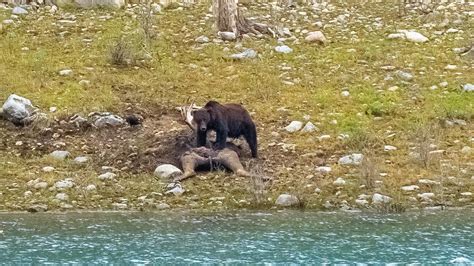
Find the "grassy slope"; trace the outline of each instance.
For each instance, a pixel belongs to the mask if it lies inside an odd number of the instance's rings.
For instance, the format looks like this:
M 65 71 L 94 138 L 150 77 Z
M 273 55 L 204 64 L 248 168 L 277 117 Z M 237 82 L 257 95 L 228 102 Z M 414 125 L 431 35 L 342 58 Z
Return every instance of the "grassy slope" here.
M 414 16 L 400 19 L 384 6 L 375 6 L 358 8 L 346 27 L 334 25 L 324 30 L 330 41 L 329 45 L 321 47 L 305 43 L 291 46 L 295 51 L 287 55 L 277 54 L 271 49 L 277 44 L 275 40 L 244 40 L 243 46 L 257 50 L 262 58 L 244 62 L 232 62 L 223 58 L 230 53 L 223 51 L 223 45 L 235 52 L 234 44 L 207 45 L 197 50 L 193 39 L 202 34 L 212 36 L 210 20 L 196 28 L 205 13 L 205 6 L 180 11 L 168 11 L 157 17 L 157 29 L 160 35 L 146 50 L 154 57 L 144 67 L 114 68 L 107 61 L 111 43 L 122 37 L 131 42 L 138 53 L 143 54 L 139 23 L 121 11 L 70 11 L 77 16 L 78 26 L 58 26 L 58 15 L 36 14 L 24 18 L 21 24 L 6 29 L 0 36 L 0 100 L 13 93 L 27 97 L 43 110 L 56 105 L 60 115 L 99 110 L 122 112 L 130 104 L 152 110 L 159 105 L 171 109 L 191 97 L 201 104 L 210 99 L 241 102 L 254 114 L 259 127 L 260 149 L 268 162 L 264 170 L 279 178 L 269 189 L 268 196 L 274 198 L 281 192 L 296 193 L 306 201 L 308 206 L 318 207 L 328 199 L 337 203 L 346 200 L 351 204 L 359 193 L 370 193 L 375 189 L 362 189 L 358 186 L 365 181 L 357 167 L 342 167 L 335 163 L 341 155 L 366 149 L 373 153 L 378 170 L 388 174 L 382 186 L 376 189 L 403 202 L 407 198 L 401 195 L 399 186 L 413 183 L 420 178 L 437 179 L 441 176 L 457 176 L 465 187 L 454 187 L 449 193 L 472 191 L 473 187 L 469 172 L 473 170 L 472 155 L 459 153 L 463 146 L 472 146 L 474 103 L 474 94 L 460 91 L 460 84 L 474 83 L 472 62 L 463 60 L 452 52 L 452 48 L 467 45 L 472 37 L 473 19 L 465 19 L 463 25 L 456 25 L 463 33 L 442 36 L 425 44 L 416 44 L 398 40 L 390 41 L 384 37 L 398 29 L 418 29 L 426 35 L 433 31 L 420 28 L 422 17 Z M 19 188 L 4 194 L 0 201 L 26 204 L 31 201 L 23 199 L 24 183 L 36 176 L 54 181 L 72 172 L 94 183 L 95 169 L 76 168 L 67 163 L 58 163 L 59 172 L 44 175 L 38 171 L 43 165 L 58 164 L 43 158 L 15 158 L 6 152 L 0 152 L 0 184 Z M 448 151 L 442 159 L 451 166 L 446 171 L 437 166 L 422 167 L 407 155 L 419 144 L 414 136 L 418 129 L 449 117 L 467 120 L 468 126 L 439 129 L 441 137 L 431 142 Z M 189 181 L 188 188 L 202 198 L 196 206 L 208 207 L 204 199 L 214 196 L 227 196 L 224 206 L 232 206 L 242 198 L 251 201 L 252 195 L 245 188 L 235 189 L 225 177 L 222 182 Z M 147 175 L 134 176 L 118 181 L 126 189 L 118 194 L 133 202 L 139 196 L 162 191 L 161 186 Z M 77 205 L 87 208 L 109 208 L 118 188 L 106 186 L 100 189 L 101 201 L 71 192 L 70 197 L 79 201 Z M 292 120 L 301 120 L 307 113 L 321 130 L 314 134 L 286 134 L 280 129 Z M 321 149 L 325 164 L 333 166 L 333 172 L 324 178 L 314 173 L 314 158 L 301 156 Z M 414 82 L 404 83 L 398 79 L 384 81 L 389 71 L 379 69 L 386 64 L 415 74 Z M 375 17 L 382 17 L 385 25 L 382 30 L 368 32 L 365 25 L 372 23 Z M 344 176 L 350 183 L 340 194 L 332 182 L 337 176 Z M 284 75 L 301 81 L 293 86 L 282 84 L 280 76 L 285 71 Z M 158 198 L 176 205 L 189 205 L 189 199 Z M 296 152 L 285 152 L 275 143 L 296 144 Z M 322 14 L 318 19 L 326 24 L 341 12 Z M 69 68 L 74 71 L 73 77 L 59 77 L 58 70 Z M 297 24 L 304 29 L 315 30 L 314 26 L 298 17 Z M 448 88 L 433 91 L 428 88 L 443 81 L 448 81 Z M 399 150 L 389 153 L 383 152 L 383 144 L 395 145 Z M 77 83 L 82 79 L 90 80 L 92 85 L 85 89 Z M 320 142 L 316 137 L 325 134 L 331 135 L 331 140 Z M 348 88 L 352 96 L 343 98 L 340 93 L 343 88 Z M 457 71 L 443 70 L 447 64 L 458 65 Z M 335 139 L 340 134 L 350 134 L 350 141 Z M 38 194 L 39 202 L 49 201 L 55 193 L 51 192 L 44 199 Z M 113 19 L 102 21 L 97 17 L 113 13 Z M 372 17 L 359 23 L 355 20 L 360 14 Z M 356 31 L 359 41 L 350 40 L 350 31 Z M 8 16 L 9 11 L 0 11 L 0 21 Z M 284 62 L 293 69 L 287 71 L 279 68 Z M 324 191 L 319 195 L 312 191 L 318 186 Z M 5 204 L 5 208 L 16 209 L 15 204 Z M 375 119 L 371 113 L 380 113 L 383 117 Z M 396 85 L 399 89 L 393 92 L 386 89 Z M 92 38 L 91 45 L 84 42 L 84 38 Z M 251 6 L 252 11 L 267 12 Z M 289 112 L 276 111 L 285 106 Z M 279 132 L 281 136 L 273 137 L 271 132 Z M 15 133 L 1 129 L 3 134 Z M 28 47 L 30 51 L 22 51 L 21 47 Z M 5 147 L 15 144 L 4 143 Z M 63 38 L 60 33 L 66 31 Z

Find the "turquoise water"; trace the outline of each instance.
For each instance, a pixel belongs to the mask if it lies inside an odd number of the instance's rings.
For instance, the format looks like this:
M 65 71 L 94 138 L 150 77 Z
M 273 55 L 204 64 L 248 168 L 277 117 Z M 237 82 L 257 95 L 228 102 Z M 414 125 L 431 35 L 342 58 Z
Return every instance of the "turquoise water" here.
M 352 213 L 321 213 L 290 211 L 281 212 L 207 213 L 171 212 L 149 213 L 79 213 L 57 214 L 0 214 L 0 263 L 43 263 L 73 263 L 96 264 L 114 263 L 127 264 L 201 264 L 205 263 L 252 264 L 368 263 L 372 264 L 391 263 L 431 263 L 446 264 L 457 261 L 474 262 L 474 211 L 464 210 L 457 212 L 411 213 L 396 215 L 387 215 Z

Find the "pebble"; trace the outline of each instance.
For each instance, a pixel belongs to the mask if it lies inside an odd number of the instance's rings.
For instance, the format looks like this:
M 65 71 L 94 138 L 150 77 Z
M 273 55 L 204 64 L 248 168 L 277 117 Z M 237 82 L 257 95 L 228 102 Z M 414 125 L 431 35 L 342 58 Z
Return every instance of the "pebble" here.
M 416 195 L 423 200 L 427 201 L 432 200 L 430 199 L 436 195 L 433 193 L 423 193 Z
M 461 153 L 466 154 L 471 154 L 472 152 L 472 148 L 468 146 L 464 146 L 461 150 Z
M 115 209 L 124 210 L 122 209 L 127 209 L 127 207 L 128 207 L 126 203 L 112 203 L 112 207 Z
M 398 70 L 400 71 L 396 71 L 396 75 L 401 79 L 405 81 L 412 81 L 414 77 L 413 76 L 412 74 L 404 71 Z
M 415 185 L 408 185 L 410 186 L 405 186 L 401 187 L 401 190 L 404 191 L 414 191 L 419 189 L 419 186 Z
M 102 174 L 98 176 L 98 179 L 101 180 L 110 180 L 114 179 L 117 175 L 116 174 L 111 172 L 107 172 L 107 173 Z
M 66 201 L 70 198 L 69 197 L 66 193 L 59 193 L 54 197 L 57 199 L 61 201 Z
M 428 42 L 429 40 L 428 38 L 421 34 L 417 32 L 411 31 L 407 31 L 409 32 L 405 32 L 405 36 L 408 41 L 417 43 L 421 43 Z
M 374 193 L 372 197 L 372 203 L 374 204 L 389 203 L 392 199 L 391 197 L 383 195 L 378 193 Z
M 59 160 L 63 160 L 70 156 L 70 153 L 67 151 L 62 151 L 58 150 L 56 151 L 52 151 L 54 152 L 50 153 L 50 156 L 54 158 Z
M 233 54 L 229 57 L 232 59 L 240 60 L 247 59 L 252 59 L 257 57 L 257 52 L 255 50 L 251 49 L 246 49 L 246 50 L 240 53 L 234 54 Z
M 46 212 L 48 209 L 47 205 L 43 204 L 34 204 L 36 205 L 32 205 L 28 207 L 27 211 L 30 212 L 34 212 L 32 213 L 39 212 Z
M 284 207 L 288 207 L 295 206 L 299 205 L 299 200 L 296 196 L 288 194 L 280 194 L 275 202 L 275 205 Z
M 219 37 L 223 40 L 228 41 L 232 41 L 236 39 L 236 36 L 234 32 L 218 32 Z
M 46 182 L 39 182 L 35 184 L 34 184 L 33 188 L 38 189 L 46 189 L 48 187 L 48 183 Z
M 345 97 L 349 97 L 350 96 L 350 92 L 345 90 L 346 91 L 342 91 L 341 94 L 341 96 Z
M 474 84 L 471 84 L 467 83 L 469 84 L 464 84 L 462 87 L 465 92 L 474 92 Z
M 82 156 L 78 156 L 80 157 L 76 157 L 74 160 L 75 163 L 82 164 L 87 162 L 88 161 L 88 157 Z
M 320 166 L 315 169 L 315 170 L 320 173 L 326 174 L 331 172 L 332 170 L 332 168 L 328 166 Z
M 60 76 L 69 76 L 73 74 L 73 71 L 70 69 L 63 69 L 65 70 L 60 70 L 59 73 Z
M 308 121 L 301 131 L 302 132 L 308 133 L 313 132 L 318 130 L 318 129 L 313 123 L 309 122 Z
M 45 172 L 51 172 L 55 170 L 55 168 L 50 166 L 46 166 L 42 168 L 42 171 Z
M 160 210 L 169 209 L 170 209 L 170 205 L 166 203 L 160 203 L 156 205 L 156 208 Z
M 369 203 L 367 200 L 363 199 L 356 199 L 355 202 L 357 205 L 363 206 L 367 206 Z
M 276 52 L 287 54 L 292 52 L 294 50 L 289 47 L 285 45 L 281 45 L 283 46 L 276 46 L 275 49 Z
M 88 87 L 90 87 L 91 82 L 88 80 L 81 80 L 79 81 L 79 85 L 80 85 L 85 88 Z
M 28 11 L 21 7 L 17 6 L 18 7 L 14 7 L 12 11 L 12 14 L 17 15 L 24 15 L 28 14 Z
M 59 181 L 57 181 L 54 186 L 58 189 L 66 189 L 71 188 L 75 185 L 74 184 L 71 180 L 67 179 Z
M 100 116 L 94 123 L 94 125 L 99 128 L 107 127 L 110 126 L 114 127 L 115 126 L 119 126 L 124 124 L 125 122 L 125 120 L 119 116 L 111 114 L 108 115 L 102 116 Z
M 312 32 L 309 32 L 305 38 L 305 41 L 311 43 L 324 44 L 328 41 L 327 40 L 324 34 L 320 31 L 316 31 Z M 322 26 L 322 23 L 321 24 Z
M 287 132 L 292 133 L 299 131 L 303 126 L 303 122 L 299 121 L 292 121 L 289 125 L 284 128 Z
M 209 42 L 209 38 L 206 36 L 200 36 L 196 38 L 195 41 L 195 42 L 203 44 L 201 43 L 207 43 Z
M 445 70 L 456 70 L 457 68 L 457 66 L 455 65 L 447 65 L 445 68 Z
M 384 147 L 384 151 L 393 151 L 397 150 L 397 147 L 389 145 L 385 145 Z
M 427 179 L 421 179 L 417 181 L 419 182 L 417 183 L 428 185 L 440 185 L 440 182 Z
M 364 157 L 363 155 L 358 153 L 353 153 L 355 154 L 348 155 L 341 157 L 338 161 L 339 164 L 344 165 L 359 165 L 362 161 Z
M 463 192 L 459 194 L 462 196 L 466 197 L 470 197 L 474 194 L 471 192 Z
M 346 181 L 342 178 L 340 177 L 336 179 L 333 183 L 334 185 L 338 186 L 342 186 L 346 184 Z
M 91 184 L 85 187 L 86 192 L 87 191 L 95 191 L 97 189 L 95 185 L 93 184 Z

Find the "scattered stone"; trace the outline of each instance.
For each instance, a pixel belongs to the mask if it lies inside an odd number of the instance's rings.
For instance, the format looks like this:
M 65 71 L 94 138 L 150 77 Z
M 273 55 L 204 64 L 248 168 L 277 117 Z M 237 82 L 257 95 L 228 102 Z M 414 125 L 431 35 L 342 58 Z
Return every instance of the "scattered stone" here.
M 445 70 L 456 70 L 457 68 L 457 66 L 456 65 L 452 65 L 448 64 L 445 68 Z
M 414 77 L 413 76 L 411 73 L 406 72 L 399 70 L 397 72 L 396 70 L 396 75 L 401 79 L 405 81 L 412 81 Z
M 69 197 L 66 193 L 59 193 L 54 197 L 57 199 L 61 201 L 66 201 L 70 198 Z
M 21 7 L 17 6 L 13 8 L 12 13 L 12 14 L 17 15 L 24 15 L 28 14 L 28 11 Z
M 324 44 L 328 41 L 327 40 L 324 34 L 320 31 L 316 31 L 312 32 L 309 32 L 307 36 L 305 37 L 305 41 L 312 43 L 323 44 Z
M 354 154 L 344 156 L 339 159 L 338 163 L 342 165 L 359 165 L 362 161 L 364 156 L 363 155 L 358 153 L 354 153 Z
M 464 84 L 462 87 L 462 89 L 466 92 L 474 92 L 474 84 L 471 84 L 467 83 L 469 84 Z
M 43 167 L 42 170 L 44 172 L 51 172 L 55 170 L 55 168 L 50 166 L 45 166 L 47 167 Z
M 471 154 L 472 152 L 472 148 L 468 146 L 464 146 L 461 150 L 461 153 L 466 154 Z
M 470 197 L 474 194 L 471 192 L 463 192 L 459 194 L 462 196 L 466 197 Z
M 168 180 L 173 178 L 182 174 L 182 172 L 180 169 L 173 165 L 169 164 L 162 164 L 157 167 L 154 172 L 154 175 L 160 177 L 161 179 Z
M 419 185 L 420 184 L 429 185 L 438 185 L 442 184 L 440 182 L 427 179 L 422 179 L 418 180 Z
M 385 145 L 384 147 L 384 151 L 388 152 L 389 151 L 393 151 L 397 150 L 397 147 L 389 145 Z
M 345 90 L 341 92 L 341 96 L 345 97 L 349 97 L 350 96 L 350 92 L 346 90 Z
M 232 41 L 236 40 L 236 34 L 233 32 L 218 32 L 218 35 L 222 40 L 227 41 Z
M 153 3 L 151 6 L 154 14 L 158 14 L 162 12 L 162 8 L 160 4 L 157 3 Z
M 339 177 L 332 183 L 337 186 L 342 186 L 346 184 L 346 182 L 343 178 Z
M 408 41 L 417 43 L 421 43 L 428 42 L 429 40 L 428 38 L 421 34 L 417 32 L 411 31 L 407 31 L 409 32 L 405 32 L 405 36 Z
M 91 82 L 88 80 L 80 80 L 79 82 L 79 86 L 80 85 L 85 88 L 90 87 Z
M 170 205 L 166 203 L 160 203 L 156 205 L 157 209 L 162 210 L 166 209 L 170 209 Z
M 308 121 L 301 131 L 302 132 L 308 133 L 313 132 L 318 130 L 318 129 L 313 123 L 309 122 Z
M 321 141 L 327 140 L 331 138 L 331 136 L 329 135 L 322 135 L 318 137 L 318 140 Z
M 415 185 L 408 185 L 410 186 L 405 186 L 401 187 L 401 190 L 404 191 L 414 191 L 419 189 L 419 186 Z
M 280 45 L 282 46 L 276 46 L 275 49 L 276 52 L 283 53 L 287 54 L 292 52 L 293 50 L 289 47 L 285 45 Z
M 25 199 L 26 198 L 30 197 L 33 193 L 30 191 L 25 191 L 24 194 Z
M 391 197 L 376 193 L 374 193 L 372 197 L 372 203 L 375 204 L 389 203 L 392 199 Z
M 387 39 L 405 39 L 405 34 L 401 33 L 391 33 L 393 34 L 389 34 L 387 37 Z
M 59 73 L 60 76 L 69 76 L 73 74 L 73 71 L 70 69 L 63 69 L 65 70 L 60 70 Z
M 35 184 L 34 184 L 33 188 L 36 189 L 46 189 L 48 187 L 48 183 L 46 182 L 39 182 Z
M 327 166 L 320 166 L 315 169 L 316 171 L 321 173 L 326 174 L 332 171 L 331 167 Z
M 111 172 L 107 172 L 107 173 L 102 174 L 98 176 L 98 179 L 103 181 L 106 180 L 112 180 L 117 176 L 116 174 Z
M 63 160 L 70 156 L 70 153 L 67 151 L 63 151 L 57 150 L 50 153 L 50 156 L 54 158 L 55 159 L 59 160 Z
M 172 194 L 176 196 L 178 196 L 184 193 L 185 191 L 181 184 L 177 183 L 172 183 L 168 185 L 168 188 L 172 188 L 164 193 L 166 194 Z
M 87 191 L 95 191 L 97 189 L 95 185 L 93 184 L 91 184 L 85 187 L 86 192 Z
M 284 128 L 287 132 L 292 133 L 299 131 L 303 126 L 303 122 L 299 121 L 292 121 L 289 125 Z
M 367 206 L 369 203 L 367 200 L 363 199 L 356 199 L 355 202 L 357 205 L 363 206 Z
M 323 191 L 319 188 L 316 188 L 314 191 L 314 192 L 319 194 L 320 193 Z
M 87 162 L 88 161 L 88 157 L 84 156 L 79 156 L 80 157 L 76 157 L 74 160 L 75 163 L 82 164 Z
M 449 83 L 445 81 L 440 83 L 439 82 L 439 86 L 443 88 L 446 88 L 449 84 Z
M 126 203 L 112 203 L 112 206 L 114 209 L 121 210 L 127 209 L 128 207 Z
M 125 120 L 117 115 L 110 114 L 108 115 L 102 116 L 97 119 L 94 123 L 95 126 L 99 128 L 101 128 L 109 126 L 119 126 L 124 124 L 125 122 Z
M 422 194 L 418 194 L 418 197 L 425 201 L 429 201 L 436 195 L 433 193 L 420 193 Z
M 3 112 L 2 113 L 3 117 L 9 121 L 10 121 L 16 125 L 21 125 L 38 110 L 32 104 L 30 100 L 14 94 L 11 94 L 3 105 L 2 108 Z
M 75 185 L 74 184 L 71 180 L 67 179 L 59 181 L 57 181 L 54 186 L 56 187 L 55 188 L 59 189 L 59 190 L 71 188 Z
M 247 49 L 243 51 L 243 52 L 235 54 L 233 54 L 229 57 L 232 59 L 240 60 L 245 59 L 252 59 L 257 57 L 257 52 L 255 50 L 251 49 Z
M 47 205 L 43 204 L 35 204 L 37 205 L 33 205 L 29 207 L 28 207 L 27 211 L 30 212 L 34 212 L 32 213 L 39 212 L 46 212 L 48 209 Z
M 280 195 L 279 195 L 275 203 L 278 206 L 287 207 L 296 206 L 300 205 L 299 200 L 296 196 L 288 194 L 282 194 Z
M 203 44 L 203 43 L 207 43 L 209 42 L 209 38 L 206 36 L 200 36 L 196 38 L 195 41 L 195 42 Z

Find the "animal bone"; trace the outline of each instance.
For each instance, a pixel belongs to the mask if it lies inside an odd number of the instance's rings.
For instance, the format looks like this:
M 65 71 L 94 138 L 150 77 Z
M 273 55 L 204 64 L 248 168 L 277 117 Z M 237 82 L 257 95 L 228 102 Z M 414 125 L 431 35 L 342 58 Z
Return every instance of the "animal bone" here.
M 194 126 L 192 122 L 193 118 L 192 112 L 201 108 L 201 107 L 196 106 L 193 101 L 189 106 L 185 106 L 177 107 L 177 110 L 179 110 L 182 118 L 189 127 L 195 131 L 196 129 L 195 124 Z

